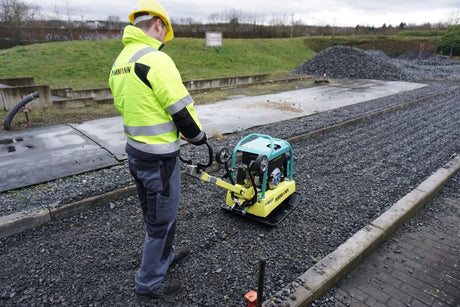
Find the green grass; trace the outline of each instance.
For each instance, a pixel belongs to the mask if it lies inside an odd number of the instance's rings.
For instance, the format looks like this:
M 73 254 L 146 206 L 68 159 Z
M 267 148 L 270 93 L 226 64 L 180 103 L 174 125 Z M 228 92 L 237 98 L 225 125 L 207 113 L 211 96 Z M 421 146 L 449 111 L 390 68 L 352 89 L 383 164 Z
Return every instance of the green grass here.
M 285 39 L 224 39 L 223 51 L 219 48 L 211 48 L 205 51 L 205 39 L 176 38 L 166 44 L 163 51 L 171 56 L 182 75 L 183 80 L 191 80 L 246 75 L 286 72 L 295 68 L 316 54 L 305 46 L 303 38 Z M 0 51 L 0 64 L 2 70 L 0 78 L 35 77 L 35 84 L 48 84 L 53 88 L 70 87 L 74 89 L 83 89 L 107 87 L 108 75 L 113 62 L 123 47 L 120 39 L 109 39 L 111 40 L 89 41 L 55 42 L 20 46 Z
M 115 42 L 101 41 L 74 41 L 72 42 L 65 42 L 36 44 L 16 47 L 4 50 L 0 50 L 0 64 L 2 67 L 2 73 L 0 77 L 4 78 L 25 77 L 35 77 L 35 84 L 48 84 L 53 88 L 71 87 L 77 89 L 88 88 L 107 87 L 107 81 L 108 71 L 111 66 L 112 59 L 107 56 L 111 49 L 116 48 Z

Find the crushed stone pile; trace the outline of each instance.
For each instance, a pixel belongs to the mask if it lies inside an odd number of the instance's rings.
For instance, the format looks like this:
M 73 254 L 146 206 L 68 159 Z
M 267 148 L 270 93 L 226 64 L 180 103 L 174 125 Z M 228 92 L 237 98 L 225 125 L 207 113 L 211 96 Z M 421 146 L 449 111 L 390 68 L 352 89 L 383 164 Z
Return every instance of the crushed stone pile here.
M 431 50 L 425 50 L 420 54 L 420 52 L 413 51 L 409 51 L 399 56 L 398 59 L 403 60 L 415 60 L 419 59 L 420 56 L 421 58 L 422 59 L 428 59 L 433 56 L 433 51 Z
M 323 76 L 340 79 L 371 79 L 395 81 L 404 80 L 409 78 L 403 70 L 390 62 L 379 54 L 370 54 L 363 50 L 354 47 L 338 46 L 332 46 L 320 52 L 302 65 L 292 71 L 299 74 Z
M 370 49 L 368 50 L 365 51 L 365 52 L 370 55 L 375 57 L 379 57 L 383 59 L 384 60 L 388 60 L 390 57 L 384 52 L 380 50 Z
M 435 66 L 440 65 L 444 66 L 445 65 L 451 65 L 455 64 L 455 62 L 451 61 L 448 56 L 440 55 L 438 56 L 432 57 L 422 61 L 418 61 L 417 60 L 418 64 L 423 65 Z M 459 64 L 460 64 L 460 63 L 456 63 Z
M 448 79 L 455 80 L 459 78 L 460 74 L 460 61 L 455 61 L 441 56 L 425 58 L 420 59 L 412 53 L 407 53 L 397 59 L 393 59 L 387 56 L 383 51 L 375 50 L 369 50 L 365 51 L 358 48 L 343 46 L 332 46 L 320 52 L 303 64 L 292 71 L 295 74 L 318 76 L 337 79 L 371 79 L 389 81 L 409 81 L 414 82 L 426 80 Z

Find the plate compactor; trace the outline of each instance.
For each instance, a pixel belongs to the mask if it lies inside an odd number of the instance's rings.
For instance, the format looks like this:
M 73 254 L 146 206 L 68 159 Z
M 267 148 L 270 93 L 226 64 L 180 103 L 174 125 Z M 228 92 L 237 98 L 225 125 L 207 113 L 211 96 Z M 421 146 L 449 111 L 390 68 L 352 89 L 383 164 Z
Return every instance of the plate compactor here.
M 301 195 L 295 191 L 295 182 L 293 178 L 293 154 L 291 146 L 287 141 L 260 134 L 251 134 L 240 140 L 232 152 L 227 148 L 223 148 L 216 153 L 215 158 L 216 162 L 225 166 L 226 174 L 223 178 L 228 178 L 228 182 L 205 173 L 206 168 L 212 165 L 214 159 L 213 148 L 207 143 L 209 154 L 208 164 L 201 164 L 193 165 L 191 160 L 180 159 L 187 164 L 184 173 L 200 180 L 212 183 L 227 190 L 226 200 L 224 208 L 229 211 L 271 226 L 276 226 L 291 212 L 297 207 L 301 200 Z M 231 159 L 231 168 L 227 165 Z

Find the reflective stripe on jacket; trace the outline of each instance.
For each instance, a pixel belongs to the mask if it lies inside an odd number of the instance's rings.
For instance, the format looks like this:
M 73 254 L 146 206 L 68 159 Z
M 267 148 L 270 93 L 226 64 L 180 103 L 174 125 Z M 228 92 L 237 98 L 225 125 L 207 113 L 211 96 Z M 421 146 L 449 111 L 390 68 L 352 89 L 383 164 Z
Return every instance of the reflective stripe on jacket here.
M 148 36 L 139 28 L 129 25 L 124 29 L 123 40 L 124 48 L 116 60 L 112 68 L 109 79 L 109 83 L 114 99 L 114 104 L 123 117 L 124 131 L 128 138 L 128 144 L 138 150 L 155 155 L 166 155 L 178 151 L 179 147 L 179 131 L 193 143 L 199 143 L 206 139 L 205 133 L 201 129 L 201 125 L 197 118 L 192 98 L 183 84 L 179 73 L 174 63 L 170 57 L 161 51 L 162 43 Z

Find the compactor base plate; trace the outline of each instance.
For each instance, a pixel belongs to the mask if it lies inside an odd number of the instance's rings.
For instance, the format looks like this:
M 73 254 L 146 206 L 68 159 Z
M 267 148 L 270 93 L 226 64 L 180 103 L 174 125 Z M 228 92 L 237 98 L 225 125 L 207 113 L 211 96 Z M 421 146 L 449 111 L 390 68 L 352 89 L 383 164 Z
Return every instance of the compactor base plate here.
M 233 209 L 226 205 L 223 208 L 227 211 L 240 215 L 244 217 L 258 222 L 270 226 L 276 226 L 292 212 L 299 204 L 302 198 L 300 193 L 294 192 L 282 203 L 275 209 L 265 218 L 257 216 L 247 213 L 243 212 L 239 207 Z

